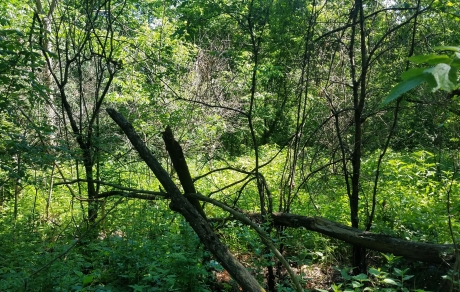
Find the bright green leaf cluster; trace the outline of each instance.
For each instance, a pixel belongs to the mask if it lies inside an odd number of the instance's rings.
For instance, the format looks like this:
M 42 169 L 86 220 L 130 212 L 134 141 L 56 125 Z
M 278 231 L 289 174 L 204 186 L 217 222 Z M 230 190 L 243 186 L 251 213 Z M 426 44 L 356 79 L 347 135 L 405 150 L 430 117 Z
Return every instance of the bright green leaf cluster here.
M 423 83 L 425 81 L 432 90 L 432 91 L 443 90 L 449 92 L 451 92 L 459 88 L 460 84 L 458 80 L 457 72 L 460 66 L 460 47 L 448 46 L 443 46 L 434 48 L 439 51 L 447 51 L 454 52 L 449 56 L 444 54 L 440 55 L 438 54 L 420 55 L 410 57 L 409 60 L 417 64 L 423 64 L 434 65 L 434 67 L 414 68 L 402 73 L 402 81 L 395 86 L 390 92 L 382 104 L 387 104 L 398 98 L 403 94 Z

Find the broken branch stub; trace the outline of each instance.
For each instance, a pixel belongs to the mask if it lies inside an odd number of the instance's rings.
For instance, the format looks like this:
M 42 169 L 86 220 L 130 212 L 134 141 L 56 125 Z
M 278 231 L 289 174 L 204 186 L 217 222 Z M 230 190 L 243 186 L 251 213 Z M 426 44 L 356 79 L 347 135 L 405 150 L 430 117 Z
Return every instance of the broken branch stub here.
M 196 193 L 196 190 L 188 168 L 182 148 L 178 142 L 175 139 L 171 129 L 168 125 L 165 130 L 162 134 L 163 139 L 167 150 L 172 162 L 174 168 L 179 178 L 181 184 L 185 193 Z M 201 215 L 206 219 L 206 216 L 202 207 L 197 199 L 189 197 L 188 199 L 190 203 L 194 206 Z

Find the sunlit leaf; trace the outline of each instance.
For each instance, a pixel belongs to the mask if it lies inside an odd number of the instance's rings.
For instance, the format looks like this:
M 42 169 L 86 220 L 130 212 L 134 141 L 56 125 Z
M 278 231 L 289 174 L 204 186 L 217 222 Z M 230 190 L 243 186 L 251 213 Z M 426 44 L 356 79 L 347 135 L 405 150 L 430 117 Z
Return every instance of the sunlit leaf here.
M 427 63 L 432 65 L 442 63 L 449 63 L 451 59 L 446 55 L 431 54 L 429 55 L 419 55 L 410 57 L 409 60 L 417 64 Z
M 399 284 L 392 279 L 390 278 L 385 278 L 383 281 L 384 283 L 392 285 L 397 285 Z
M 453 51 L 456 52 L 460 52 L 460 47 L 452 46 L 436 46 L 438 47 L 434 47 L 434 50 Z
M 444 90 L 449 92 L 454 90 L 457 86 L 450 80 L 450 76 L 451 66 L 447 65 L 448 64 L 441 63 L 432 68 L 426 69 L 424 73 L 428 73 L 432 74 L 436 81 L 436 86 L 432 86 L 430 83 L 430 87 L 432 87 L 432 90 L 435 91 L 440 90 L 438 89 Z
M 380 271 L 376 269 L 372 268 L 369 269 L 369 274 L 376 276 L 380 275 Z
M 352 281 L 352 287 L 354 288 L 358 288 L 363 286 L 363 284 L 357 281 Z

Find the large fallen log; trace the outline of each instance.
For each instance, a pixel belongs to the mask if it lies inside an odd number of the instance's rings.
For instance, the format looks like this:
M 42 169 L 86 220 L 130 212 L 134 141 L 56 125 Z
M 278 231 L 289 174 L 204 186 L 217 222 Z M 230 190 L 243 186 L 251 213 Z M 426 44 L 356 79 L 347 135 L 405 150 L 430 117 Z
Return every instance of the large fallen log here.
M 356 244 L 369 249 L 381 252 L 402 256 L 411 259 L 424 262 L 441 263 L 453 263 L 456 258 L 453 244 L 436 244 L 410 241 L 394 237 L 387 235 L 368 232 L 354 228 L 319 217 L 312 217 L 283 213 L 272 213 L 273 224 L 293 228 L 304 228 L 308 230 L 317 232 L 342 241 L 352 244 Z M 154 192 L 139 194 L 146 191 L 137 191 L 133 192 L 115 192 L 99 197 L 104 197 L 114 195 L 119 195 L 148 200 L 153 200 L 162 197 L 169 198 L 168 193 Z M 214 199 L 198 194 L 185 194 L 185 197 L 192 197 L 200 201 L 204 201 L 210 203 L 219 207 L 222 202 L 216 203 Z M 210 218 L 209 221 L 213 222 L 233 220 L 242 221 L 232 217 L 227 218 Z M 249 218 L 260 220 L 260 213 L 244 214 Z
M 271 215 L 274 225 L 296 228 L 303 228 L 320 233 L 339 240 L 376 251 L 392 254 L 424 262 L 441 263 L 455 263 L 455 249 L 453 244 L 437 244 L 409 241 L 382 234 L 374 233 L 351 227 L 319 217 L 311 217 L 285 213 L 272 213 Z M 216 205 L 215 200 L 199 194 L 186 194 L 186 197 L 191 196 L 199 200 L 208 202 L 212 204 Z M 261 221 L 261 213 L 253 213 L 251 214 L 246 214 L 247 217 Z M 221 218 L 209 219 L 209 221 L 222 221 L 233 220 L 230 216 L 229 218 Z
M 274 224 L 282 226 L 297 228 L 302 227 L 309 230 L 318 232 L 325 235 L 341 240 L 348 243 L 357 245 L 380 252 L 389 253 L 424 262 L 443 263 L 447 262 L 451 263 L 455 261 L 454 246 L 447 244 L 436 244 L 410 241 L 393 237 L 386 235 L 369 232 L 350 227 L 342 224 L 318 217 L 309 217 L 291 214 L 279 213 L 274 213 L 272 216 Z M 260 217 L 260 214 L 255 215 Z

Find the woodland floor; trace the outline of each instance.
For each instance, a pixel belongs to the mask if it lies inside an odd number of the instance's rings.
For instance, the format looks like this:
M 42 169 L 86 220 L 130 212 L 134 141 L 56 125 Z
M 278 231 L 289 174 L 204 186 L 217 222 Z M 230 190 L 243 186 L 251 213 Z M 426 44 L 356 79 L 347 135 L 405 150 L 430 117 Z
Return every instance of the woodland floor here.
M 321 289 L 331 291 L 331 285 L 345 282 L 338 268 L 330 264 L 324 264 L 298 265 L 294 263 L 290 265 L 295 274 L 301 277 L 304 288 L 310 291 L 318 291 L 315 289 Z M 420 262 L 409 261 L 402 259 L 399 265 L 410 268 L 409 274 L 415 276 L 405 285 L 412 291 L 435 291 L 439 291 L 442 281 L 441 276 L 447 274 L 447 267 L 443 266 L 436 266 Z M 239 287 L 226 270 L 214 272 L 216 283 L 212 291 L 240 291 Z M 281 269 L 278 273 L 275 267 L 274 272 L 277 276 L 275 282 L 282 287 L 290 287 L 289 278 L 285 269 Z M 370 266 L 383 266 L 382 259 L 377 256 L 370 258 Z M 251 257 L 247 255 L 239 256 L 239 260 L 246 266 L 251 267 Z M 268 274 L 266 268 L 256 273 L 252 273 L 256 276 L 263 277 Z M 371 282 L 368 286 L 376 288 L 375 284 Z M 266 280 L 263 281 L 266 285 Z

